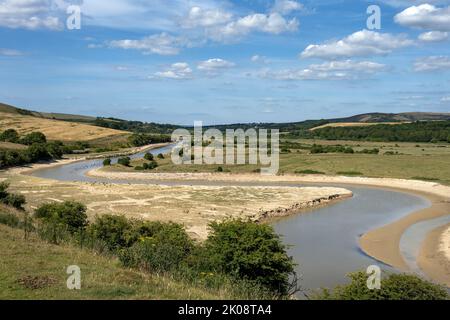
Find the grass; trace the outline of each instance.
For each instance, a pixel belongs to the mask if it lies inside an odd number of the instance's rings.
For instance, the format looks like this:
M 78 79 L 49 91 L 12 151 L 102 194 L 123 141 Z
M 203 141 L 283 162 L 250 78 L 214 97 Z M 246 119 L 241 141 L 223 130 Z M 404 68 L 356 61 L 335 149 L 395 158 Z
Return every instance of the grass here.
M 58 246 L 49 244 L 41 240 L 34 234 L 26 241 L 23 237 L 23 231 L 0 225 L 0 299 L 232 299 L 237 297 L 226 289 L 214 291 L 176 280 L 168 276 L 149 274 L 121 267 L 116 259 L 98 255 L 91 252 L 67 245 Z M 78 265 L 81 270 L 81 290 L 68 290 L 66 286 L 67 277 L 66 270 L 69 265 Z
M 36 131 L 44 133 L 49 140 L 59 140 L 64 142 L 85 141 L 89 141 L 107 137 L 108 138 L 115 139 L 113 137 L 118 136 L 129 135 L 126 131 L 115 130 L 107 128 L 103 128 L 85 124 L 42 118 L 26 115 L 17 114 L 6 112 L 2 112 L 0 109 L 0 132 L 10 128 L 17 130 L 21 135 Z
M 308 174 L 321 173 L 329 175 L 343 174 L 348 175 L 358 175 L 370 177 L 386 177 L 408 179 L 422 177 L 420 180 L 437 181 L 443 184 L 450 185 L 450 144 L 414 143 L 394 143 L 374 142 L 307 140 L 300 140 L 288 140 L 292 144 L 296 144 L 302 148 L 290 149 L 291 153 L 280 154 L 280 174 Z M 172 163 L 169 155 L 164 160 L 156 159 L 160 166 L 150 172 L 216 172 L 219 166 L 223 167 L 224 172 L 239 173 L 256 172 L 260 167 L 256 165 L 187 165 L 177 166 Z M 377 155 L 367 154 L 310 154 L 308 149 L 313 143 L 324 145 L 341 145 L 351 147 L 357 152 L 366 149 L 378 148 L 381 153 Z M 113 166 L 105 170 L 120 171 L 134 171 L 133 167 L 127 168 L 120 166 Z M 131 166 L 142 165 L 143 160 L 134 160 Z M 394 155 L 385 155 L 386 152 L 392 152 Z
M 371 126 L 383 124 L 384 125 L 396 125 L 406 123 L 404 122 L 382 122 L 384 123 L 376 122 L 371 122 L 373 123 L 367 122 L 346 122 L 348 123 L 343 122 L 339 123 L 340 122 L 336 123 L 330 123 L 316 127 L 312 128 L 311 131 L 328 127 L 356 127 Z

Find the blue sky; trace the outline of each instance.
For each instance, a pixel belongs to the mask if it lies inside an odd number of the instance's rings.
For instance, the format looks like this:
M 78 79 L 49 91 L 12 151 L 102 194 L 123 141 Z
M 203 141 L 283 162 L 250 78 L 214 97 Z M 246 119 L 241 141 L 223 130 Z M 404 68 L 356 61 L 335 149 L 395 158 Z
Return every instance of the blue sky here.
M 315 1 L 271 0 L 186 0 L 77 0 L 0 0 L 0 101 L 30 109 L 43 111 L 117 117 L 136 120 L 183 124 L 192 124 L 195 119 L 209 124 L 244 122 L 282 122 L 346 116 L 366 112 L 392 112 L 423 111 L 450 112 L 450 0 L 407 1 L 401 0 L 363 1 L 320 0 Z M 78 5 L 81 9 L 81 30 L 69 30 L 66 26 L 68 5 Z M 381 30 L 367 30 L 367 7 L 374 4 L 381 8 Z

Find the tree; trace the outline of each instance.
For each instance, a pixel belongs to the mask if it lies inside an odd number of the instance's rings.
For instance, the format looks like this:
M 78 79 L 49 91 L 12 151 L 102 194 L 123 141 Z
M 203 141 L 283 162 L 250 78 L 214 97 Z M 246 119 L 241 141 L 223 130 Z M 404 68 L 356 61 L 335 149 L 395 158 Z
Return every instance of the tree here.
M 111 159 L 109 158 L 107 158 L 103 160 L 103 166 L 110 166 L 111 164 Z
M 132 223 L 126 218 L 122 216 L 110 215 L 106 215 L 99 217 L 89 226 L 89 233 L 96 239 L 103 241 L 107 246 L 109 250 L 114 251 L 122 248 L 126 248 L 132 245 L 136 241 L 137 237 L 136 233 L 134 232 Z
M 367 284 L 368 275 L 364 272 L 358 272 L 349 274 L 351 281 L 350 285 L 338 286 L 333 291 L 325 290 L 313 297 L 314 299 L 329 300 L 447 300 L 449 296 L 444 288 L 440 286 L 427 281 L 415 275 L 409 274 L 391 274 L 387 277 L 381 280 L 381 286 L 379 290 L 372 290 L 368 289 Z
M 146 153 L 144 157 L 145 160 L 152 161 L 154 160 L 154 158 L 153 154 L 150 153 Z
M 20 141 L 20 143 L 27 145 L 31 145 L 37 143 L 42 144 L 47 142 L 46 136 L 43 133 L 39 132 L 33 132 L 24 136 Z
M 66 201 L 62 203 L 49 203 L 41 205 L 35 212 L 35 216 L 48 222 L 64 225 L 70 231 L 68 232 L 74 233 L 81 230 L 84 230 L 88 224 L 87 216 L 86 211 L 87 210 L 86 206 L 81 203 L 73 201 Z
M 225 221 L 227 222 L 218 223 L 214 222 L 210 224 L 211 233 L 204 245 L 204 257 L 207 261 L 207 268 L 233 276 L 239 279 L 251 280 L 269 289 L 282 295 L 288 294 L 293 288 L 290 282 L 290 276 L 295 276 L 294 265 L 293 259 L 286 254 L 286 247 L 270 225 L 262 224 L 258 224 L 251 222 L 245 222 L 237 220 Z
M 6 129 L 0 136 L 0 141 L 3 141 L 15 143 L 19 140 L 19 135 L 17 131 L 13 129 Z
M 119 158 L 118 161 L 119 164 L 125 166 L 129 166 L 130 164 L 131 159 L 128 157 L 122 157 L 124 158 Z

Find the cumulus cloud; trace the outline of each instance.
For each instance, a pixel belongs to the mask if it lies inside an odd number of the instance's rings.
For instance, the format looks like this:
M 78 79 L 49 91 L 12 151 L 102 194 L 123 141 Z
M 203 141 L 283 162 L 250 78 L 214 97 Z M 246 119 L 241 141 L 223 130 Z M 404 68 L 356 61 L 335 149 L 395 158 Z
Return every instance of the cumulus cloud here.
M 353 80 L 362 78 L 366 78 L 377 73 L 387 70 L 386 65 L 369 61 L 358 61 L 347 60 L 343 61 L 333 61 L 320 64 L 313 64 L 305 69 L 288 69 L 277 71 L 265 70 L 259 75 L 264 78 L 270 78 L 278 80 Z
M 294 18 L 290 20 L 285 19 L 281 14 L 275 12 L 268 14 L 260 14 L 262 13 L 248 15 L 238 19 L 218 28 L 214 28 L 213 30 L 209 30 L 209 35 L 213 40 L 220 41 L 224 41 L 235 40 L 252 32 L 261 32 L 273 34 L 278 34 L 286 32 L 293 32 L 298 30 L 299 24 L 298 20 Z
M 408 7 L 412 5 L 418 5 L 426 3 L 431 4 L 437 5 L 441 5 L 450 4 L 450 0 L 381 0 L 381 2 L 382 2 L 393 7 Z
M 109 42 L 110 47 L 131 50 L 129 49 L 141 51 L 145 54 L 174 55 L 178 54 L 182 48 L 187 45 L 187 41 L 181 37 L 177 37 L 170 35 L 166 33 L 152 35 L 138 40 L 125 39 L 123 40 L 116 40 Z
M 304 5 L 296 1 L 288 0 L 276 0 L 272 10 L 274 12 L 278 12 L 282 14 L 288 14 L 294 11 L 298 11 L 303 9 Z
M 429 72 L 433 71 L 450 70 L 450 57 L 446 56 L 431 56 L 429 57 L 421 58 L 417 60 L 414 64 L 414 70 L 417 72 Z
M 449 39 L 449 34 L 448 32 L 434 31 L 429 31 L 431 32 L 426 32 L 419 35 L 418 39 L 424 42 L 436 42 L 443 41 Z
M 192 70 L 189 65 L 188 63 L 183 62 L 179 62 L 171 65 L 167 70 L 159 72 L 157 72 L 152 76 L 149 78 L 171 79 L 178 80 L 183 80 L 192 78 Z
M 450 102 L 450 96 L 444 96 L 446 97 L 442 97 L 440 101 L 445 103 Z
M 57 15 L 58 13 L 56 9 L 55 2 L 51 0 L 0 0 L 0 26 L 15 29 L 20 28 L 33 30 L 38 29 L 46 29 L 57 30 L 62 28 L 62 24 Z
M 403 26 L 432 30 L 443 31 L 450 31 L 450 6 L 445 8 L 439 8 L 433 5 L 429 4 L 423 4 L 418 6 L 412 6 L 406 9 L 398 14 L 394 17 L 395 22 Z
M 359 56 L 381 55 L 385 55 L 397 49 L 413 45 L 414 41 L 408 39 L 405 35 L 401 34 L 397 35 L 366 30 L 362 30 L 354 33 L 340 40 L 327 42 L 323 44 L 313 44 L 308 46 L 301 54 L 301 58 L 319 58 L 331 60 L 339 58 L 349 58 Z
M 251 62 L 256 63 L 261 63 L 266 64 L 270 62 L 268 58 L 264 56 L 258 55 L 254 55 L 250 58 Z
M 200 62 L 197 67 L 199 70 L 204 71 L 210 73 L 216 73 L 222 70 L 224 70 L 235 66 L 236 65 L 232 62 L 218 58 L 213 58 L 215 59 L 211 59 L 204 61 Z
M 186 18 L 182 22 L 182 26 L 187 28 L 204 27 L 210 27 L 222 24 L 229 22 L 232 18 L 232 14 L 228 12 L 217 9 L 205 10 L 200 7 L 196 6 L 190 9 L 188 14 Z

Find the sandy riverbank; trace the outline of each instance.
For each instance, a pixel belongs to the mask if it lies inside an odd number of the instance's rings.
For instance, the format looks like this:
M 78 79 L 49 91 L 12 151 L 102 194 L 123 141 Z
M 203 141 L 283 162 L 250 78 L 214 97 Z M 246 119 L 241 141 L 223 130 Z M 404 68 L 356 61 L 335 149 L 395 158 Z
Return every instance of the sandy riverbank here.
M 411 193 L 415 195 L 427 198 L 432 203 L 430 207 L 413 213 L 393 223 L 368 232 L 360 238 L 360 245 L 363 251 L 375 258 L 401 270 L 409 270 L 401 254 L 399 247 L 401 236 L 409 227 L 418 222 L 450 214 L 450 187 L 431 182 L 388 178 L 374 178 L 356 177 L 304 175 L 262 176 L 258 174 L 228 174 L 206 173 L 155 173 L 111 172 L 100 169 L 89 171 L 88 175 L 98 177 L 113 179 L 127 179 L 132 180 L 173 181 L 182 180 L 193 181 L 197 180 L 206 181 L 247 182 L 257 183 L 272 182 L 345 184 L 377 187 Z M 436 266 L 436 259 L 425 261 L 424 257 L 432 256 L 438 250 L 438 243 L 427 240 L 422 248 L 418 263 L 425 266 L 423 270 L 430 278 L 444 284 L 450 285 L 450 272 Z M 443 253 L 442 257 L 446 264 L 450 264 L 450 247 L 439 249 Z M 436 231 L 435 237 L 439 235 L 439 231 Z
M 419 254 L 418 263 L 419 267 L 427 274 L 433 274 L 436 281 L 443 283 L 450 287 L 450 280 L 448 276 L 450 273 L 450 224 L 437 228 L 428 234 L 426 238 Z

